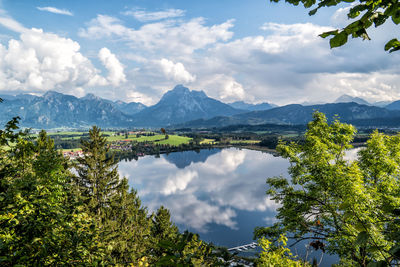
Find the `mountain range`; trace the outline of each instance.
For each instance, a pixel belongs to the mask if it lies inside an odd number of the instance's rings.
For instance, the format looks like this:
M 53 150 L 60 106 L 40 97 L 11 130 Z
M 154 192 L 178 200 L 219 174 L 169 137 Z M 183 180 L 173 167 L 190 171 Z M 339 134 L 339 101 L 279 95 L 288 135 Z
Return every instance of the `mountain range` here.
M 134 125 L 151 127 L 158 126 L 170 126 L 201 118 L 208 119 L 213 117 L 222 115 L 227 116 L 238 114 L 248 111 L 234 108 L 224 103 L 209 97 L 202 91 L 191 91 L 187 88 L 181 85 L 177 85 L 173 90 L 166 92 L 158 103 L 141 111 L 134 116 L 133 123 Z
M 179 127 L 207 128 L 214 127 L 221 127 L 231 125 L 240 125 L 277 124 L 296 125 L 307 124 L 312 118 L 313 111 L 319 111 L 325 113 L 328 119 L 332 120 L 336 117 L 340 119 L 343 122 L 349 122 L 369 120 L 381 118 L 392 119 L 400 117 L 400 111 L 396 110 L 390 110 L 378 107 L 358 104 L 354 102 L 350 102 L 348 103 L 332 103 L 319 105 L 303 106 L 299 104 L 293 104 L 262 111 L 256 111 L 239 114 L 232 116 L 221 116 L 210 119 L 203 119 L 187 122 Z
M 20 116 L 22 127 L 43 128 L 47 129 L 60 127 L 79 128 L 85 128 L 95 125 L 102 127 L 124 128 L 129 127 L 221 127 L 231 125 L 245 124 L 249 125 L 268 124 L 297 125 L 304 124 L 311 120 L 313 111 L 318 110 L 326 114 L 329 119 L 338 114 L 341 121 L 356 123 L 365 126 L 371 126 L 371 123 L 382 124 L 388 123 L 392 126 L 400 122 L 400 100 L 381 107 L 370 103 L 360 98 L 356 98 L 346 95 L 341 96 L 333 103 L 314 105 L 306 105 L 294 104 L 278 107 L 269 103 L 251 104 L 240 101 L 227 104 L 209 97 L 202 91 L 191 90 L 178 84 L 175 88 L 165 93 L 157 104 L 148 107 L 140 103 L 107 100 L 90 94 L 80 98 L 55 92 L 50 90 L 42 96 L 36 96 L 28 94 L 23 94 L 15 96 L 7 95 L 0 95 L 4 101 L 0 105 L 0 124 L 3 125 L 14 116 Z
M 277 105 L 268 103 L 253 104 L 247 103 L 243 101 L 235 101 L 237 102 L 227 103 L 232 107 L 238 109 L 252 111 L 256 111 L 272 109 L 272 108 L 277 107 Z
M 42 96 L 35 96 L 27 94 L 13 96 L 1 95 L 4 101 L 0 105 L 0 123 L 3 125 L 14 116 L 19 116 L 23 127 L 43 128 L 70 127 L 76 128 L 87 127 L 94 125 L 98 125 L 102 127 L 113 127 L 118 126 L 123 127 L 127 127 L 131 125 L 132 119 L 131 114 L 137 113 L 145 107 L 142 103 L 118 103 L 103 99 L 91 94 L 86 95 L 85 97 L 79 98 L 70 95 L 66 95 L 52 91 L 48 91 Z

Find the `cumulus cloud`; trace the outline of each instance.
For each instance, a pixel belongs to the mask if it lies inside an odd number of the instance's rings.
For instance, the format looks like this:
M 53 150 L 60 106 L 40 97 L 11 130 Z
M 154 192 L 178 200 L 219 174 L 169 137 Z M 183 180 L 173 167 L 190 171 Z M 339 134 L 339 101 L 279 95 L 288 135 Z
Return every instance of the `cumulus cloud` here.
M 38 10 L 42 11 L 46 11 L 51 13 L 64 15 L 73 16 L 73 13 L 65 9 L 57 9 L 59 8 L 52 7 L 46 6 L 48 7 L 37 7 Z
M 154 50 L 177 54 L 190 54 L 197 50 L 220 41 L 226 41 L 233 37 L 233 32 L 228 30 L 233 27 L 233 21 L 230 20 L 218 25 L 214 25 L 210 27 L 205 26 L 205 18 L 194 18 L 188 21 L 164 21 L 146 24 L 136 30 L 125 26 L 119 19 L 105 15 L 99 15 L 89 22 L 86 29 L 80 29 L 79 34 L 82 37 L 93 39 L 112 37 L 118 37 L 128 42 L 132 48 L 138 48 L 149 51 Z
M 126 81 L 126 77 L 124 73 L 124 68 L 123 66 L 116 57 L 108 48 L 102 48 L 99 52 L 98 57 L 99 55 L 99 58 L 103 64 L 107 69 L 109 73 L 107 77 L 107 79 L 112 85 L 117 86 Z
M 259 34 L 233 39 L 233 19 L 213 25 L 203 18 L 182 19 L 183 10 L 161 10 L 153 13 L 143 10 L 132 10 L 125 13 L 143 20 L 144 24 L 136 28 L 129 26 L 121 19 L 106 15 L 98 15 L 78 31 L 81 37 L 92 39 L 102 39 L 108 48 L 117 43 L 121 49 L 115 55 L 105 48 L 98 51 L 98 57 L 108 73 L 102 74 L 89 59 L 80 52 L 79 44 L 75 41 L 52 34 L 28 29 L 2 12 L 0 16 L 0 25 L 26 36 L 36 36 L 38 46 L 32 47 L 21 38 L 1 47 L 1 59 L 13 51 L 19 51 L 24 59 L 15 58 L 15 62 L 1 60 L 0 90 L 21 90 L 29 87 L 36 92 L 52 89 L 78 93 L 90 87 L 107 86 L 118 86 L 118 96 L 124 98 L 143 102 L 148 105 L 156 103 L 163 93 L 180 83 L 189 84 L 191 89 L 203 90 L 210 96 L 226 102 L 240 100 L 261 102 L 265 101 L 281 104 L 306 101 L 331 101 L 344 93 L 366 98 L 371 101 L 378 100 L 394 100 L 399 98 L 398 60 L 399 54 L 394 53 L 389 56 L 382 50 L 388 35 L 396 29 L 389 24 L 381 26 L 378 31 L 371 29 L 370 35 L 374 41 L 366 42 L 350 39 L 346 46 L 331 50 L 328 41 L 319 37 L 319 34 L 333 28 L 309 23 L 286 24 L 278 23 L 264 23 Z M 70 52 L 54 54 L 50 46 L 49 56 L 38 47 L 58 43 L 57 38 L 68 47 L 60 46 L 65 50 Z M 340 21 L 345 21 L 344 16 L 348 9 L 338 9 L 332 18 L 335 29 Z M 62 64 L 53 71 L 46 66 L 60 60 Z M 104 96 L 108 91 L 99 88 L 98 93 Z M 124 58 L 125 67 L 118 59 Z M 65 63 L 67 57 L 71 58 L 70 63 Z M 369 51 L 364 53 L 358 51 Z
M 225 75 L 227 74 L 213 74 L 205 78 L 204 76 L 196 86 L 203 88 L 207 88 L 207 92 L 210 93 L 214 97 L 220 99 L 225 102 L 230 102 L 242 100 L 253 100 L 250 95 L 247 95 L 243 86 L 243 85 L 238 82 L 231 76 Z
M 51 33 L 45 33 L 38 28 L 23 32 L 20 36 L 20 40 L 10 40 L 7 47 L 1 46 L 0 54 L 1 60 L 1 67 L 3 75 L 0 86 L 1 89 L 16 90 L 27 90 L 42 91 L 64 87 L 69 88 L 80 87 L 89 84 L 97 85 L 104 82 L 97 69 L 91 64 L 90 60 L 85 57 L 79 52 L 80 48 L 79 44 L 71 39 L 63 38 Z
M 173 175 L 168 177 L 163 189 L 162 190 L 163 194 L 168 195 L 176 193 L 177 191 L 181 191 L 186 189 L 189 183 L 194 179 L 198 177 L 198 173 L 195 171 L 180 171 Z
M 171 18 L 175 18 L 184 16 L 185 12 L 184 10 L 178 9 L 167 9 L 162 11 L 150 12 L 143 10 L 139 10 L 135 9 L 137 10 L 131 10 L 123 12 L 124 15 L 132 16 L 133 17 L 139 21 L 144 22 L 154 21 L 166 19 Z
M 106 78 L 102 76 L 100 71 L 93 65 L 91 61 L 80 52 L 80 44 L 68 38 L 61 37 L 52 33 L 46 33 L 40 29 L 34 29 L 28 30 L 24 28 L 19 40 L 12 39 L 8 41 L 8 46 L 0 45 L 0 90 L 14 91 L 19 92 L 25 91 L 34 92 L 41 92 L 49 90 L 56 90 L 77 95 L 82 95 L 85 88 L 96 86 L 106 86 L 110 85 L 117 86 L 126 80 L 124 74 L 122 65 L 115 56 L 106 48 L 101 49 L 99 53 L 99 58 L 109 72 Z
M 213 223 L 225 226 L 233 229 L 237 229 L 237 223 L 233 220 L 237 216 L 235 211 L 230 208 L 225 208 L 210 204 L 206 201 L 203 201 L 192 195 L 187 194 L 183 195 L 176 195 L 170 198 L 164 199 L 166 206 L 170 209 L 172 217 L 176 223 L 184 224 L 189 226 L 199 232 L 207 232 L 208 230 L 207 224 Z
M 217 155 L 211 157 L 210 160 L 204 163 L 202 163 L 198 164 L 202 167 L 203 167 L 203 171 L 212 172 L 218 174 L 224 174 L 224 175 L 228 173 L 233 172 L 244 162 L 246 156 L 246 152 L 244 151 L 237 151 L 223 150 L 222 152 Z
M 281 104 L 297 103 L 308 100 L 331 101 L 344 92 L 360 95 L 368 93 L 371 101 L 377 92 L 382 90 L 387 93 L 380 95 L 381 99 L 396 95 L 398 90 L 398 83 L 391 78 L 391 74 L 396 74 L 396 66 L 400 65 L 396 61 L 397 55 L 388 56 L 382 49 L 384 42 L 380 47 L 376 44 L 382 41 L 381 37 L 376 38 L 375 42 L 362 42 L 358 40 L 351 40 L 343 48 L 330 50 L 328 41 L 319 37 L 320 33 L 333 29 L 309 23 L 301 24 L 288 24 L 266 23 L 262 27 L 266 34 L 257 36 L 250 36 L 223 43 L 219 43 L 209 49 L 203 60 L 198 66 L 208 66 L 195 68 L 198 82 L 194 84 L 205 89 L 207 85 L 214 87 L 225 78 L 229 77 L 242 86 L 245 93 L 245 99 L 252 100 L 256 99 Z M 367 77 L 370 81 L 380 80 L 380 83 L 373 82 L 369 85 L 360 81 L 357 76 Z M 219 94 L 212 95 L 219 98 L 226 97 L 224 93 L 223 86 L 219 86 Z M 368 50 L 368 53 L 356 53 L 355 50 Z M 341 85 L 338 80 L 347 81 Z
M 183 64 L 179 62 L 175 63 L 174 62 L 164 58 L 157 62 L 160 66 L 162 71 L 167 79 L 172 79 L 174 82 L 179 83 L 188 83 L 193 82 L 196 78 L 196 77 L 188 72 L 185 68 Z

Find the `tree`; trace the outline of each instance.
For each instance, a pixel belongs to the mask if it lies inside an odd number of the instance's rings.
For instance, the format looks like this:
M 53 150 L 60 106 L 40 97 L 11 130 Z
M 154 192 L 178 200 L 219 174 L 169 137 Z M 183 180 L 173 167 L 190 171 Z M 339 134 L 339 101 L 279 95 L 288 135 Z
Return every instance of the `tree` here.
M 161 240 L 165 240 L 166 239 L 171 240 L 175 238 L 178 234 L 179 232 L 177 227 L 173 224 L 171 220 L 171 216 L 169 210 L 167 209 L 163 206 L 161 206 L 157 211 L 153 218 L 152 232 L 154 237 L 156 237 Z
M 151 246 L 151 219 L 148 215 L 146 208 L 142 207 L 141 202 L 135 190 L 129 191 L 129 187 L 127 179 L 121 179 L 121 185 L 118 190 L 118 193 L 112 198 L 105 223 L 105 228 L 109 234 L 106 240 L 111 252 L 110 253 L 115 262 L 125 265 L 132 263 L 138 263 L 144 257 L 148 258 Z
M 80 192 L 91 214 L 95 216 L 101 221 L 106 209 L 110 207 L 110 202 L 113 196 L 117 194 L 119 185 L 121 185 L 117 168 L 117 164 L 113 157 L 106 157 L 109 150 L 106 145 L 107 141 L 105 137 L 102 136 L 98 127 L 94 126 L 89 132 L 89 140 L 82 140 L 82 148 L 84 155 L 82 158 L 78 158 L 78 163 L 76 167 L 78 176 L 76 181 Z
M 343 264 L 352 266 L 356 265 L 365 266 L 378 262 L 384 266 L 398 260 L 398 246 L 400 225 L 395 212 L 400 206 L 400 135 L 394 136 L 388 136 L 375 132 L 371 136 L 366 147 L 360 151 L 358 159 L 351 161 L 345 159 L 345 151 L 351 148 L 351 142 L 356 131 L 354 127 L 335 120 L 332 124 L 328 124 L 326 118 L 322 113 L 316 112 L 313 116 L 313 120 L 308 125 L 304 143 L 300 144 L 292 143 L 288 144 L 280 143 L 277 149 L 282 156 L 290 161 L 289 173 L 291 177 L 290 181 L 282 177 L 269 178 L 267 182 L 270 187 L 268 195 L 281 204 L 277 216 L 278 222 L 271 227 L 255 229 L 255 237 L 267 237 L 276 239 L 283 233 L 290 233 L 291 237 L 298 241 L 303 240 L 310 240 L 310 246 L 335 254 L 339 255 Z
M 84 153 L 84 157 L 78 159 L 76 183 L 81 198 L 85 204 L 86 208 L 95 219 L 100 238 L 100 242 L 106 247 L 106 253 L 109 260 L 112 264 L 121 264 L 123 265 L 134 264 L 144 260 L 143 257 L 148 256 L 150 250 L 151 232 L 151 220 L 147 214 L 147 210 L 141 206 L 141 202 L 135 190 L 130 191 L 127 179 L 121 179 L 118 173 L 117 164 L 113 156 L 107 157 L 109 151 L 106 138 L 101 135 L 100 129 L 95 126 L 89 132 L 89 140 L 82 140 L 82 148 Z
M 347 15 L 349 19 L 354 19 L 356 20 L 345 27 L 345 28 L 323 33 L 319 36 L 325 38 L 329 36 L 333 36 L 330 40 L 330 44 L 331 48 L 342 46 L 347 42 L 349 36 L 356 38 L 363 38 L 363 40 L 370 40 L 370 37 L 368 36 L 367 29 L 374 25 L 376 27 L 382 26 L 389 18 L 397 25 L 400 23 L 400 1 L 396 0 L 388 1 L 373 0 L 369 1 L 339 0 L 318 0 L 318 4 L 316 0 L 284 0 L 296 6 L 302 3 L 305 8 L 313 8 L 309 13 L 309 15 L 314 15 L 320 8 L 334 6 L 344 3 L 352 3 L 350 7 L 351 7 Z M 400 43 L 398 39 L 394 38 L 387 42 L 384 48 L 386 51 L 393 52 L 400 49 Z M 281 0 L 270 0 L 274 2 L 278 2 Z
M 45 131 L 41 132 L 35 144 L 25 138 L 21 132 L 15 132 L 10 129 L 18 129 L 16 123 L 10 122 L 13 127 L 7 127 L 0 138 L 2 144 L 10 144 L 13 139 L 13 145 L 0 146 L 1 153 L 0 162 L 0 261 L 2 266 L 24 265 L 29 266 L 58 265 L 91 265 L 101 263 L 102 252 L 101 247 L 97 246 L 97 234 L 93 227 L 94 221 L 82 209 L 79 203 L 71 192 L 71 174 L 66 168 L 65 161 L 61 155 L 55 151 L 53 142 L 47 137 Z
M 296 260 L 296 256 L 291 253 L 290 249 L 286 247 L 288 241 L 285 235 L 281 235 L 278 240 L 278 246 L 273 249 L 272 243 L 268 239 L 264 238 L 259 239 L 259 245 L 263 250 L 260 254 L 259 258 L 257 260 L 257 266 L 270 267 L 305 267 L 310 266 L 308 262 L 304 262 Z

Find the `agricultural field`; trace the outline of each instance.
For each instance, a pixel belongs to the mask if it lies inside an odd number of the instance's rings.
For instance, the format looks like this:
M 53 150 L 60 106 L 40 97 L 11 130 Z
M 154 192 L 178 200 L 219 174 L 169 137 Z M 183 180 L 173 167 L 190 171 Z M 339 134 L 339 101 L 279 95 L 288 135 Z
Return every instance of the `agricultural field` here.
M 182 144 L 186 144 L 190 142 L 192 139 L 192 138 L 181 136 L 173 135 L 169 135 L 169 137 L 168 139 L 164 139 L 164 136 L 161 137 L 165 140 L 163 140 L 155 142 L 157 144 L 167 144 L 173 146 L 177 146 Z
M 113 136 L 109 136 L 107 137 L 107 141 L 111 142 L 120 141 L 127 141 L 127 140 L 135 142 L 152 142 L 156 144 L 167 144 L 175 146 L 185 143 L 189 143 L 191 139 L 192 138 L 182 136 L 174 135 L 169 135 L 169 139 L 165 139 L 165 135 L 161 134 L 157 134 L 153 136 L 149 136 L 141 135 L 140 137 L 136 137 L 136 134 L 132 135 L 128 135 L 127 139 L 125 135 Z

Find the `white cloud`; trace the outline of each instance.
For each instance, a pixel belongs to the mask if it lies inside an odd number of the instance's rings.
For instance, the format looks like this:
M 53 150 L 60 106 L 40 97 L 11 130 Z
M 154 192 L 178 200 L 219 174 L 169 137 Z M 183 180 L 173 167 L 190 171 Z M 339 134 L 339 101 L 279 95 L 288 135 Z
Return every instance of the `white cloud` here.
M 15 91 L 43 92 L 49 90 L 57 90 L 61 92 L 81 95 L 83 89 L 94 86 L 104 86 L 111 85 L 116 86 L 125 81 L 125 77 L 122 66 L 116 58 L 108 49 L 104 48 L 99 52 L 99 58 L 105 66 L 109 73 L 106 79 L 103 77 L 98 69 L 94 67 L 91 61 L 80 53 L 80 46 L 77 42 L 70 39 L 61 37 L 55 34 L 43 32 L 40 28 L 39 29 L 25 30 L 21 33 L 19 40 L 12 39 L 8 42 L 8 46 L 4 46 L 0 45 L 0 90 Z
M 200 163 L 196 164 L 196 167 L 200 168 L 203 173 L 207 173 L 217 175 L 226 175 L 235 171 L 236 171 L 239 166 L 245 161 L 246 153 L 245 151 L 223 150 L 219 154 L 211 156 L 205 163 Z M 215 180 L 215 185 L 219 184 Z
M 98 15 L 96 19 L 92 19 L 88 24 L 90 26 L 86 29 L 80 29 L 78 33 L 81 37 L 89 38 L 94 39 L 98 39 L 106 37 L 110 37 L 114 35 L 119 36 L 126 36 L 132 34 L 132 30 L 122 25 L 120 20 L 116 18 L 110 16 L 104 15 Z
M 133 88 L 129 88 L 127 91 L 126 96 L 126 98 L 125 98 L 127 102 L 139 102 L 146 105 L 150 105 L 154 104 L 154 99 L 151 97 L 147 95 L 136 91 L 132 91 Z
M 42 11 L 46 11 L 52 13 L 64 15 L 73 16 L 73 13 L 65 9 L 60 9 L 53 7 L 37 7 L 38 10 Z
M 247 99 L 250 97 L 246 93 L 243 85 L 236 81 L 232 76 L 228 76 L 224 74 L 215 74 L 200 81 L 200 88 L 207 88 L 208 91 L 214 91 L 214 96 L 226 102 L 230 102 Z
M 126 77 L 124 73 L 124 68 L 122 64 L 119 61 L 114 54 L 112 54 L 108 48 L 102 48 L 99 52 L 98 57 L 99 55 L 99 58 L 103 64 L 107 69 L 109 73 L 107 77 L 107 79 L 113 86 L 117 86 L 126 81 Z
M 163 51 L 163 53 L 172 53 L 176 55 L 185 54 L 191 54 L 196 50 L 204 48 L 209 45 L 214 44 L 220 41 L 226 41 L 233 37 L 233 32 L 228 30 L 233 27 L 233 21 L 229 20 L 221 24 L 209 27 L 205 26 L 205 22 L 204 18 L 195 18 L 186 22 L 176 21 L 164 21 L 146 24 L 141 27 L 137 30 L 124 26 L 119 19 L 105 15 L 99 15 L 89 22 L 87 29 L 80 29 L 79 36 L 94 39 L 109 37 L 118 37 L 128 42 L 132 48 L 150 51 Z
M 18 22 L 11 18 L 5 15 L 1 15 L 3 16 L 0 16 L 0 25 L 4 26 L 4 27 L 13 31 L 21 33 L 27 30 L 25 27 Z
M 149 156 L 133 162 L 121 162 L 118 167 L 121 173 L 130 173 L 130 185 L 136 188 L 144 204 L 152 211 L 156 210 L 161 204 L 167 207 L 171 212 L 174 221 L 194 229 L 199 232 L 207 232 L 209 224 L 216 223 L 233 229 L 237 228 L 236 214 L 240 211 L 274 212 L 278 206 L 275 202 L 268 198 L 265 193 L 265 180 L 267 176 L 287 175 L 286 170 L 289 163 L 284 159 L 267 154 L 246 150 L 239 150 L 232 148 L 210 155 L 205 162 L 200 161 L 192 163 L 184 169 L 179 169 L 172 163 L 162 157 L 156 160 Z
M 207 224 L 214 223 L 228 227 L 232 229 L 237 229 L 237 224 L 234 220 L 236 213 L 233 209 L 220 207 L 217 205 L 213 205 L 204 201 L 200 200 L 196 197 L 188 194 L 182 195 L 174 195 L 164 200 L 166 205 L 169 209 L 175 222 L 187 225 L 193 228 L 198 232 L 208 232 Z
M 195 81 L 196 77 L 188 72 L 185 68 L 183 64 L 179 62 L 175 63 L 174 62 L 164 58 L 156 62 L 160 65 L 162 71 L 167 79 L 172 79 L 174 82 L 179 83 L 189 83 Z
M 168 195 L 174 194 L 178 191 L 182 191 L 186 189 L 189 183 L 194 179 L 198 177 L 198 173 L 196 171 L 192 171 L 188 170 L 190 171 L 185 171 L 177 172 L 177 173 L 173 175 L 168 177 L 163 189 L 162 190 L 163 194 Z
M 10 40 L 9 44 L 1 47 L 1 59 L 12 52 L 24 55 L 22 59 L 14 55 L 14 62 L 3 60 L 0 64 L 0 90 L 32 90 L 38 92 L 50 89 L 76 93 L 91 87 L 105 87 L 96 89 L 99 95 L 107 95 L 111 91 L 104 88 L 108 85 L 118 86 L 118 93 L 113 93 L 113 97 L 139 101 L 148 105 L 156 103 L 164 92 L 179 83 L 190 84 L 190 89 L 203 90 L 210 96 L 226 102 L 240 100 L 261 102 L 265 101 L 281 104 L 306 101 L 331 101 L 343 93 L 364 97 L 371 101 L 378 100 L 394 100 L 399 98 L 398 54 L 394 53 L 389 56 L 383 51 L 383 45 L 396 26 L 384 25 L 378 31 L 371 29 L 372 42 L 349 39 L 347 46 L 331 50 L 328 40 L 318 37 L 319 34 L 333 28 L 308 23 L 286 24 L 266 23 L 261 26 L 262 32 L 258 35 L 233 39 L 233 20 L 228 20 L 223 23 L 213 25 L 203 18 L 181 19 L 172 20 L 167 16 L 183 15 L 184 11 L 160 10 L 167 13 L 148 12 L 141 10 L 142 18 L 148 21 L 152 18 L 161 20 L 147 23 L 137 28 L 129 27 L 120 19 L 105 15 L 99 15 L 86 24 L 87 28 L 78 30 L 81 37 L 93 39 L 103 39 L 104 46 L 111 47 L 119 46 L 115 53 L 102 49 L 97 56 L 108 72 L 102 74 L 87 57 L 81 54 L 79 44 L 71 39 L 44 32 L 38 33 L 26 28 L 3 12 L 0 15 L 0 25 L 26 36 L 36 36 L 37 41 L 34 47 L 22 40 Z M 331 21 L 342 21 L 347 10 L 338 9 Z M 66 53 L 53 53 L 57 48 L 57 37 L 64 46 L 60 46 Z M 52 71 L 47 65 L 53 66 L 58 60 L 62 63 Z M 118 58 L 128 60 L 127 65 L 122 65 Z
M 144 10 L 132 10 L 124 12 L 122 13 L 125 15 L 132 16 L 139 21 L 144 22 L 154 21 L 166 19 L 171 18 L 181 17 L 184 16 L 185 12 L 184 10 L 178 9 L 165 9 L 167 10 L 152 12 L 148 12 Z
M 382 48 L 385 41 L 380 35 L 375 39 L 375 43 L 352 40 L 345 46 L 338 49 L 330 49 L 328 40 L 322 39 L 318 35 L 333 28 L 315 25 L 310 23 L 302 24 L 287 24 L 265 23 L 262 27 L 266 35 L 250 36 L 224 43 L 218 43 L 213 47 L 193 66 L 186 64 L 197 75 L 197 82 L 192 86 L 204 89 L 209 95 L 221 99 L 240 100 L 241 93 L 235 97 L 228 98 L 226 92 L 241 92 L 241 90 L 229 90 L 229 86 L 223 86 L 225 80 L 231 80 L 242 86 L 244 93 L 244 99 L 250 101 L 266 101 L 280 104 L 297 103 L 308 100 L 319 101 L 331 101 L 344 92 L 359 96 L 363 95 L 371 100 L 394 98 L 398 97 L 399 87 L 397 55 L 387 55 Z M 365 81 L 356 77 L 363 76 Z M 369 51 L 361 54 L 357 51 Z M 339 83 L 340 79 L 347 83 Z M 376 46 L 382 42 L 382 46 Z

